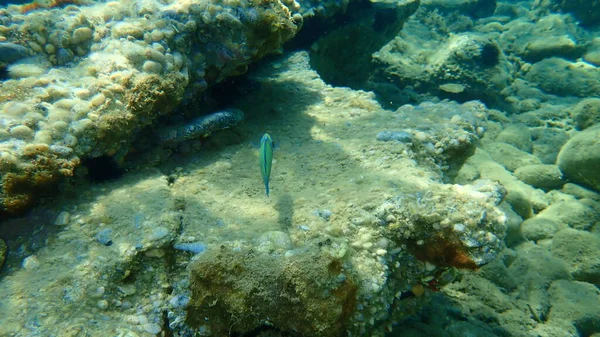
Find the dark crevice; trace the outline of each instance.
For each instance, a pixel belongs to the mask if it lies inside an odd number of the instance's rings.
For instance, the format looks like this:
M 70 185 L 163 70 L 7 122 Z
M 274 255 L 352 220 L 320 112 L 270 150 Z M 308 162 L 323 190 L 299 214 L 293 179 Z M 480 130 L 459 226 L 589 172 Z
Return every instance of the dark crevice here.
M 82 164 L 87 170 L 87 176 L 88 180 L 95 183 L 99 183 L 103 182 L 112 181 L 119 179 L 126 171 L 119 165 L 114 157 L 110 156 L 99 156 L 101 157 L 92 158 L 84 160 Z

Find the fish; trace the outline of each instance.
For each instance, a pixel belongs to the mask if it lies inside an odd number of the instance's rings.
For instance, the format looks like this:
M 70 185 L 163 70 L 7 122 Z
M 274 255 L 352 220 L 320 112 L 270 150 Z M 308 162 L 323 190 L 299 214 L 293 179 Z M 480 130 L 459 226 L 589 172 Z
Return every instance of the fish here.
M 267 197 L 269 195 L 269 181 L 271 172 L 273 149 L 274 145 L 273 141 L 271 137 L 267 132 L 262 137 L 260 142 L 259 155 L 259 165 L 262 178 L 264 183 Z
M 234 127 L 244 119 L 244 114 L 240 109 L 230 108 L 195 118 L 183 124 L 172 127 L 163 128 L 159 130 L 159 138 L 161 143 L 169 145 L 179 143 L 187 140 L 205 137 L 209 136 L 213 132 Z

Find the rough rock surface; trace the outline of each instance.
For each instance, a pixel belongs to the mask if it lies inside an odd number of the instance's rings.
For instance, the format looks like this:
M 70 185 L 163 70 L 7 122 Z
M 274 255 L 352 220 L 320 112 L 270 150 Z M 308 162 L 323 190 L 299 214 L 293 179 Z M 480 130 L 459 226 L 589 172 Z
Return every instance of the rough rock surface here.
M 590 26 L 597 25 L 600 19 L 600 1 L 596 0 L 536 0 L 533 7 L 539 7 L 544 9 L 548 9 L 565 13 L 571 13 L 584 25 Z
M 70 177 L 83 159 L 101 156 L 120 158 L 126 155 L 137 130 L 152 124 L 158 116 L 170 114 L 181 101 L 191 101 L 209 86 L 227 77 L 245 72 L 249 64 L 278 49 L 300 29 L 302 19 L 294 2 L 266 1 L 261 2 L 241 1 L 234 4 L 224 1 L 175 1 L 167 5 L 154 1 L 100 2 L 92 5 L 21 13 L 18 6 L 9 7 L 0 21 L 0 35 L 10 43 L 19 44 L 36 57 L 30 61 L 26 59 L 17 72 L 8 68 L 8 73 L 21 75 L 3 82 L 0 129 L 1 147 L 0 170 L 2 177 L 0 196 L 0 212 L 3 216 L 27 210 L 42 192 L 51 190 L 62 177 Z M 22 67 L 41 69 L 36 76 L 20 77 L 31 72 Z M 53 19 L 60 14 L 61 20 Z
M 557 159 L 557 164 L 566 177 L 573 181 L 593 188 L 597 191 L 600 191 L 600 175 L 597 173 L 600 166 L 600 127 L 593 127 L 580 132 L 571 138 L 562 148 Z

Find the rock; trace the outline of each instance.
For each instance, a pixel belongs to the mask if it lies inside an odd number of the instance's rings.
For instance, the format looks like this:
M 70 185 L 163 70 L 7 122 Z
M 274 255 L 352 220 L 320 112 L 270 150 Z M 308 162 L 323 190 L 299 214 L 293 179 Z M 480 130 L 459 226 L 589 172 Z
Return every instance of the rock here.
M 507 189 L 507 193 L 505 201 L 509 204 L 516 213 L 523 218 L 529 218 L 535 213 L 540 211 L 548 206 L 547 199 L 542 191 L 522 182 L 512 175 L 506 168 L 494 161 L 488 153 L 481 149 L 477 149 L 474 155 L 467 160 L 467 163 L 470 164 L 477 170 L 479 177 L 493 180 L 499 182 Z M 504 144 L 518 151 L 520 151 L 508 144 Z
M 187 310 L 188 316 L 187 323 L 193 327 L 207 326 L 213 335 L 245 334 L 263 326 L 265 317 L 269 317 L 269 324 L 278 331 L 287 332 L 294 331 L 304 336 L 338 336 L 352 330 L 352 335 L 358 333 L 353 325 L 357 308 L 357 287 L 352 274 L 339 270 L 334 273 L 328 270 L 344 263 L 339 260 L 322 254 L 305 253 L 289 256 L 284 259 L 265 253 L 244 251 L 236 252 L 226 248 L 202 253 L 197 260 L 190 265 L 190 284 L 191 296 Z M 297 311 L 299 307 L 303 308 L 303 314 L 298 316 Z M 335 294 L 335 296 L 323 296 L 323 294 Z M 343 278 L 337 277 L 343 272 Z
M 577 331 L 577 335 L 589 336 L 593 332 L 597 331 L 600 321 L 600 290 L 596 287 L 588 283 L 582 282 L 563 280 L 558 280 L 551 283 L 548 289 L 549 300 L 552 305 L 548 313 L 547 320 L 547 324 L 560 326 Z M 567 335 L 562 334 L 557 336 L 571 336 L 571 334 Z
M 566 183 L 561 190 L 564 193 L 572 195 L 579 199 L 586 198 L 598 201 L 600 201 L 600 193 L 594 191 L 573 183 Z
M 551 238 L 558 229 L 558 223 L 554 220 L 539 216 L 535 216 L 524 221 L 521 225 L 521 231 L 524 237 L 529 240 L 536 241 L 542 240 L 546 239 Z
M 71 43 L 73 44 L 77 44 L 88 41 L 92 38 L 93 33 L 91 29 L 87 27 L 81 27 L 79 28 L 78 28 L 73 31 L 73 35 L 71 39 Z
M 385 142 L 392 141 L 394 141 L 402 143 L 411 143 L 413 139 L 413 135 L 411 133 L 403 131 L 380 131 L 376 136 L 377 140 Z
M 560 96 L 570 96 L 587 97 L 600 96 L 600 81 L 597 80 L 600 76 L 600 68 L 593 67 L 584 62 L 571 62 L 561 58 L 554 57 L 543 60 L 532 65 L 525 77 L 528 81 L 535 84 L 548 93 Z
M 15 64 L 8 67 L 8 71 L 9 75 L 13 78 L 22 78 L 38 76 L 44 73 L 45 69 L 35 64 L 27 64 Z
M 566 131 L 560 128 L 550 128 L 543 126 L 545 127 L 540 127 L 533 130 L 533 138 L 535 139 L 533 143 L 533 154 L 539 158 L 542 163 L 547 164 L 555 164 L 560 148 L 568 141 L 569 137 Z
M 506 23 L 502 30 L 499 40 L 505 51 L 515 54 L 525 60 L 532 63 L 541 61 L 546 58 L 555 57 L 561 57 L 574 60 L 581 56 L 584 46 L 577 43 L 586 39 L 573 21 L 564 15 L 554 14 L 541 16 L 538 20 L 531 20 L 525 19 L 526 15 Z
M 508 267 L 508 274 L 517 281 L 517 296 L 523 300 L 523 304 L 526 304 L 534 315 L 539 318 L 546 317 L 550 304 L 546 290 L 549 283 L 555 280 L 572 279 L 566 263 L 549 252 L 548 248 L 531 243 L 527 243 L 520 246 L 519 251 L 514 260 Z
M 5 42 L 0 44 L 0 66 L 10 64 L 16 62 L 25 58 L 29 56 L 29 52 L 28 49 L 20 45 L 12 43 Z
M 71 216 L 69 212 L 65 211 L 61 211 L 63 212 L 60 212 L 55 220 L 54 224 L 58 226 L 64 226 L 68 224 L 69 224 Z
M 534 217 L 542 217 L 553 221 L 559 224 L 558 230 L 569 227 L 577 229 L 589 230 L 592 226 L 600 221 L 600 214 L 596 210 L 580 200 L 569 200 L 563 201 L 554 202 Z
M 68 6 L 52 4 L 52 10 L 21 12 L 17 5 L 2 9 L 0 29 L 0 68 L 11 68 L 5 75 L 36 77 L 11 78 L 11 85 L 2 86 L 2 95 L 11 99 L 0 99 L 0 112 L 15 104 L 29 105 L 26 112 L 43 116 L 35 121 L 21 121 L 23 115 L 17 114 L 14 120 L 4 120 L 0 136 L 3 143 L 19 142 L 11 155 L 18 160 L 14 166 L 4 160 L 0 166 L 0 217 L 19 215 L 31 208 L 46 191 L 60 191 L 56 187 L 64 177 L 73 175 L 76 168 L 88 159 L 107 156 L 121 162 L 144 131 L 161 127 L 160 116 L 166 119 L 179 106 L 184 107 L 182 113 L 187 116 L 197 115 L 203 94 L 208 87 L 246 71 L 250 64 L 279 49 L 299 31 L 303 21 L 298 3 L 293 1 L 270 1 L 262 3 L 248 0 L 235 1 L 229 5 L 200 2 L 192 6 L 184 0 L 178 0 L 168 3 L 150 0 L 143 2 L 98 2 L 93 12 L 78 9 L 79 3 L 70 2 Z M 36 136 L 35 142 L 68 147 L 72 150 L 66 155 L 25 156 L 22 151 Z M 35 57 L 35 65 L 14 64 L 31 55 Z M 76 103 L 69 107 L 59 107 L 62 99 Z M 341 11 L 344 5 L 333 3 L 332 11 Z M 309 12 L 316 5 L 310 4 L 301 9 Z M 72 99 L 83 91 L 87 93 L 77 100 Z M 416 9 L 418 1 L 412 0 L 411 4 Z
M 535 165 L 528 165 L 520 167 L 514 171 L 514 175 L 520 180 L 534 187 L 546 190 L 559 189 L 565 182 L 562 178 L 562 173 L 556 165 L 533 164 Z
M 600 285 L 600 236 L 584 231 L 567 228 L 556 233 L 552 241 L 551 250 L 553 255 L 565 261 L 570 272 L 576 280 Z
M 421 5 L 429 10 L 436 10 L 441 12 L 465 14 L 475 18 L 485 17 L 493 14 L 496 7 L 496 0 L 422 0 Z
M 600 98 L 586 98 L 579 102 L 572 110 L 571 114 L 579 130 L 583 130 L 596 124 L 600 122 Z
M 600 50 L 594 50 L 586 52 L 583 56 L 583 60 L 596 66 L 600 66 Z
M 510 124 L 500 132 L 496 138 L 496 141 L 501 142 L 512 145 L 520 150 L 531 154 L 533 150 L 532 133 L 528 127 L 522 124 Z
M 525 59 L 531 61 L 538 61 L 545 58 L 555 56 L 562 56 L 571 57 L 576 53 L 577 49 L 576 42 L 568 36 L 563 35 L 561 36 L 556 36 L 549 38 L 541 36 L 527 44 L 524 53 Z
M 497 142 L 483 144 L 486 150 L 495 161 L 501 164 L 510 171 L 514 171 L 523 166 L 541 164 L 540 160 L 535 156 L 526 152 L 522 151 L 515 147 L 509 144 Z
M 363 86 L 372 74 L 373 69 L 371 59 L 371 55 L 379 50 L 397 35 L 410 15 L 414 13 L 419 6 L 420 1 L 408 0 L 394 2 L 377 0 L 372 2 L 375 6 L 362 8 L 349 6 L 346 15 L 349 19 L 343 20 L 338 24 L 326 28 L 324 34 L 313 43 L 310 49 L 310 57 L 311 65 L 319 74 L 323 80 L 332 85 L 355 87 Z M 383 9 L 384 4 L 393 4 Z M 314 41 L 314 36 L 309 39 Z M 299 38 L 302 38 L 302 31 Z
M 597 191 L 600 191 L 600 174 L 598 174 L 598 168 L 600 168 L 600 135 L 600 126 L 596 127 L 590 128 L 580 132 L 570 139 L 562 148 L 559 153 L 557 160 L 557 164 L 565 176 L 570 180 L 593 188 Z
M 600 20 L 600 1 L 596 0 L 536 0 L 534 4 L 534 8 L 536 7 L 545 9 L 549 9 L 563 13 L 571 13 L 579 22 L 582 26 L 596 26 Z
M 7 246 L 3 240 L 1 238 L 0 240 L 0 269 L 1 269 L 6 259 L 7 253 Z
M 411 86 L 419 89 L 420 93 L 428 93 L 443 98 L 447 97 L 455 101 L 481 100 L 487 103 L 498 102 L 498 93 L 509 85 L 514 67 L 506 58 L 497 42 L 490 37 L 471 33 L 459 33 L 451 35 L 441 43 L 429 44 L 430 37 L 425 34 L 421 35 L 415 31 L 414 35 L 406 38 L 399 34 L 396 39 L 373 54 L 373 59 L 382 69 L 371 74 L 370 81 L 380 83 L 374 90 L 383 95 L 395 97 L 383 83 L 392 83 L 400 87 Z M 451 93 L 440 89 L 440 84 L 458 83 L 464 87 L 464 91 Z M 428 55 L 427 62 L 418 61 L 423 55 Z M 428 29 L 422 26 L 423 32 Z M 395 100 L 402 99 L 396 96 Z M 413 48 L 415 44 L 419 46 Z
M 108 246 L 112 245 L 113 241 L 112 240 L 112 236 L 113 230 L 109 228 L 100 231 L 96 234 L 95 239 L 101 244 Z

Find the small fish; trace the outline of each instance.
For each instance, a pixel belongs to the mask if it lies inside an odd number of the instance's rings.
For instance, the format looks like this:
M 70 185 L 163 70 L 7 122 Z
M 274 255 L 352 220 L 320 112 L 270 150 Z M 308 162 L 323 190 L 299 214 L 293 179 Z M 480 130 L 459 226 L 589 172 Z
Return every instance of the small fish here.
M 262 137 L 260 142 L 259 157 L 259 163 L 261 175 L 266 189 L 266 195 L 269 196 L 269 182 L 271 170 L 272 162 L 273 149 L 274 145 L 271 136 L 266 132 Z

